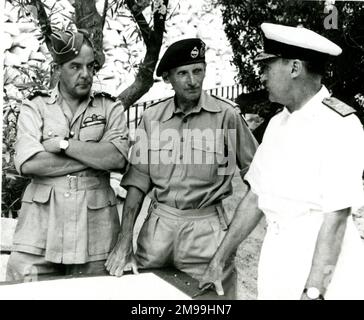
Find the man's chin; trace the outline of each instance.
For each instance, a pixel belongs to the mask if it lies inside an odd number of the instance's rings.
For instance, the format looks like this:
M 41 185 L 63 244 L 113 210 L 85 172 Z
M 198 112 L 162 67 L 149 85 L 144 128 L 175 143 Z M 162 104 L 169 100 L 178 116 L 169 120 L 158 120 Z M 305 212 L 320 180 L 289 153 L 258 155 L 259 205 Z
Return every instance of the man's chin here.
M 80 87 L 80 85 L 76 90 L 76 94 L 79 98 L 83 98 L 87 96 L 87 94 L 88 96 L 91 90 L 91 86 Z
M 199 99 L 201 95 L 201 91 L 197 91 L 197 90 L 193 92 L 189 92 L 186 96 L 187 99 L 190 100 L 194 100 Z

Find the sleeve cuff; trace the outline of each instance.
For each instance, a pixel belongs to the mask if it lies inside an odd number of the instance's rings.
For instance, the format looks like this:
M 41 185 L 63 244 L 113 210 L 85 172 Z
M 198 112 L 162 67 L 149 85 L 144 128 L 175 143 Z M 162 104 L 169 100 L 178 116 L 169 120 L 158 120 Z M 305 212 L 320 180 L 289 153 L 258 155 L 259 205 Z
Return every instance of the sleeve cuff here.
M 19 174 L 22 174 L 21 169 L 21 167 L 24 163 L 25 162 L 36 154 L 40 152 L 44 151 L 44 148 L 40 146 L 38 148 L 34 148 L 25 152 L 24 151 L 20 154 L 16 154 L 14 158 L 14 162 L 15 166 L 16 169 Z
M 140 171 L 133 166 L 130 166 L 128 171 L 123 177 L 120 184 L 123 187 L 133 186 L 136 187 L 146 194 L 149 192 L 152 184 L 149 175 L 146 174 Z
M 128 149 L 129 151 L 128 141 L 126 140 L 115 140 L 109 142 L 112 143 L 118 151 L 122 154 L 125 159 L 126 163 L 125 168 L 126 168 L 129 161 L 128 158 Z

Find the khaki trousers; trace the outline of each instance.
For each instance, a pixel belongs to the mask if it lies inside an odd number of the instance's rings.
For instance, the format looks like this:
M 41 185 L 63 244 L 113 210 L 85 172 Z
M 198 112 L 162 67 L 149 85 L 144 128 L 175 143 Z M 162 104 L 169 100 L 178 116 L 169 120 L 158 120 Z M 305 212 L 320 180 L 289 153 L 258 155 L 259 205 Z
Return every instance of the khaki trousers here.
M 50 279 L 56 276 L 71 276 L 90 275 L 106 275 L 108 274 L 104 265 L 106 260 L 95 261 L 82 264 L 69 264 L 71 265 L 53 263 L 45 260 L 44 256 L 35 255 L 22 252 L 12 252 L 9 258 L 6 276 L 6 281 L 20 281 L 27 282 Z
M 226 231 L 226 221 L 222 222 L 223 217 L 221 204 L 197 210 L 180 210 L 152 201 L 146 218 L 138 237 L 136 256 L 140 268 L 157 268 L 169 266 L 173 266 L 200 281 L 200 279 L 222 240 Z M 226 297 L 230 299 L 236 299 L 236 292 L 237 276 L 234 263 L 234 257 L 231 257 L 226 264 L 224 271 L 223 285 Z

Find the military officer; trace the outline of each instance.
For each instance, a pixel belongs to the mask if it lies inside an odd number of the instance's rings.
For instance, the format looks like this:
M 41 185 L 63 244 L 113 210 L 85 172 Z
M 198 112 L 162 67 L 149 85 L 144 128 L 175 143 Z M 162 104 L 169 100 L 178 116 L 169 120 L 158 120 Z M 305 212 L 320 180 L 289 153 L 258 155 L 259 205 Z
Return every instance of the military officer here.
M 251 188 L 238 207 L 227 235 L 211 262 L 202 283 L 217 282 L 222 278 L 221 269 L 227 256 L 253 230 L 264 213 L 268 226 L 260 256 L 258 272 L 258 299 L 364 299 L 364 247 L 350 214 L 364 204 L 362 177 L 364 166 L 364 131 L 354 109 L 332 96 L 321 82 L 327 59 L 340 54 L 342 49 L 321 35 L 302 27 L 292 27 L 268 23 L 263 23 L 261 27 L 264 35 L 264 51 L 256 59 L 263 67 L 262 80 L 268 91 L 270 100 L 285 105 L 284 109 L 272 118 L 267 128 L 261 144 L 245 177 Z
M 206 94 L 202 89 L 206 69 L 205 56 L 205 44 L 201 39 L 193 38 L 174 42 L 164 54 L 157 69 L 157 75 L 163 77 L 164 81 L 171 84 L 175 92 L 174 96 L 156 104 L 145 111 L 137 134 L 138 138 L 132 152 L 131 165 L 121 183 L 128 191 L 123 211 L 123 219 L 118 241 L 106 264 L 111 274 L 121 276 L 126 267 L 132 267 L 135 274 L 138 268 L 159 268 L 171 265 L 199 280 L 219 244 L 229 225 L 221 201 L 233 192 L 231 183 L 237 164 L 244 175 L 256 150 L 257 144 L 235 104 L 227 100 Z M 152 199 L 148 214 L 139 235 L 136 253 L 133 252 L 133 228 L 144 198 L 148 192 Z M 235 298 L 236 276 L 231 259 L 224 271 L 224 281 L 227 297 Z
M 105 273 L 104 263 L 117 238 L 119 223 L 115 196 L 109 184 L 109 175 L 111 170 L 123 170 L 127 164 L 128 148 L 128 132 L 122 104 L 109 95 L 90 91 L 93 81 L 95 59 L 92 43 L 86 33 L 67 31 L 53 33 L 51 37 L 54 61 L 56 70 L 59 74 L 59 82 L 51 92 L 35 93 L 24 101 L 19 114 L 15 162 L 16 168 L 20 174 L 31 177 L 31 182 L 27 187 L 22 198 L 22 204 L 13 241 L 13 251 L 10 256 L 7 271 L 7 280 L 34 280 L 56 275 Z

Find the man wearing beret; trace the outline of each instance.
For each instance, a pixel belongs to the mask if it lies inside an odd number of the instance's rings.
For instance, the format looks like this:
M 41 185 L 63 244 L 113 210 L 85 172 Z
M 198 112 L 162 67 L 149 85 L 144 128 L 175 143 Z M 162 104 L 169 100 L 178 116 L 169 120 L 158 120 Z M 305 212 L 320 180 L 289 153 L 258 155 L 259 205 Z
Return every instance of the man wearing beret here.
M 193 38 L 174 42 L 164 54 L 157 69 L 157 75 L 163 77 L 164 81 L 172 85 L 175 95 L 152 106 L 144 112 L 137 134 L 137 140 L 132 150 L 131 165 L 121 183 L 128 191 L 123 211 L 123 221 L 117 244 L 107 262 L 107 268 L 112 275 L 122 276 L 125 268 L 132 267 L 135 274 L 138 268 L 157 268 L 173 266 L 199 280 L 229 226 L 221 201 L 233 192 L 231 183 L 237 164 L 244 176 L 258 146 L 242 117 L 232 102 L 205 93 L 202 88 L 206 68 L 205 57 L 205 45 L 202 40 Z M 145 221 L 138 237 L 136 254 L 133 251 L 133 228 L 145 196 L 148 192 L 152 200 Z M 236 277 L 232 256 L 224 271 L 224 286 L 227 297 L 235 299 Z
M 332 299 L 364 299 L 364 246 L 350 214 L 364 204 L 362 177 L 364 166 L 364 138 L 363 127 L 351 107 L 331 96 L 328 90 L 321 82 L 324 71 L 324 65 L 329 56 L 338 56 L 342 50 L 335 44 L 311 30 L 267 23 L 261 25 L 264 35 L 264 51 L 256 59 L 262 66 L 262 80 L 268 91 L 270 100 L 285 105 L 284 109 L 272 118 L 245 179 L 251 188 L 236 210 L 230 229 L 210 264 L 202 283 L 217 282 L 222 278 L 221 269 L 230 252 L 249 235 L 264 214 L 268 227 L 261 251 L 258 272 L 258 299 L 305 299 L 309 300 Z
M 22 197 L 22 204 L 13 241 L 13 251 L 9 259 L 7 271 L 7 280 L 30 281 L 57 275 L 97 274 L 106 272 L 104 263 L 117 238 L 119 223 L 115 196 L 109 182 L 110 170 L 122 170 L 126 167 L 128 152 L 128 132 L 122 104 L 104 93 L 91 92 L 95 62 L 93 45 L 84 32 L 56 32 L 51 35 L 54 63 L 59 76 L 59 81 L 56 87 L 48 93 L 36 93 L 24 101 L 19 114 L 15 161 L 18 173 L 32 178 Z

